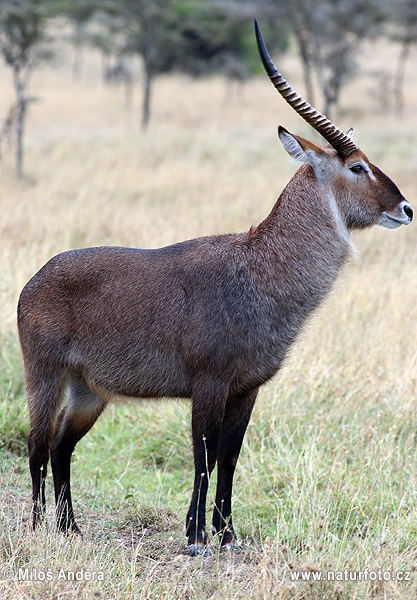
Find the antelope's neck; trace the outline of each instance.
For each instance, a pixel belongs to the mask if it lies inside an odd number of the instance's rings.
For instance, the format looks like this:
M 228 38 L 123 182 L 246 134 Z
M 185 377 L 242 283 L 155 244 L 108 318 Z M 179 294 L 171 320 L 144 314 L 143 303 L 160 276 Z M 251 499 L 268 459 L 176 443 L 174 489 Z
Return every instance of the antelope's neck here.
M 269 215 L 254 231 L 259 247 L 264 249 L 259 255 L 263 263 L 260 267 L 263 271 L 267 270 L 270 276 L 262 278 L 270 288 L 267 293 L 276 299 L 281 316 L 284 312 L 290 321 L 295 321 L 294 325 L 305 318 L 324 299 L 351 253 L 353 246 L 348 231 L 332 194 L 326 185 L 318 183 L 311 168 L 307 166 L 300 169 L 286 187 Z

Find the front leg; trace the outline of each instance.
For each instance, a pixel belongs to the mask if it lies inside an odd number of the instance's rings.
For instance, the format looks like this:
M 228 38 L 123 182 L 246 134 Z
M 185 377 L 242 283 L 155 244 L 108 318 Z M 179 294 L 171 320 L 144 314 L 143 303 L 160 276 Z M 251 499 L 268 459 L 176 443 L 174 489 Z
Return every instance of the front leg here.
M 259 389 L 255 389 L 246 395 L 227 399 L 218 455 L 218 475 L 215 505 L 212 524 L 213 532 L 219 533 L 222 547 L 234 544 L 236 538 L 232 522 L 232 510 L 231 506 L 233 478 L 243 440 L 256 398 Z
M 210 476 L 216 464 L 220 440 L 221 430 L 227 395 L 228 386 L 210 376 L 205 376 L 193 385 L 192 412 L 192 432 L 194 455 L 194 465 L 195 469 L 194 486 L 192 497 L 186 520 L 186 532 L 188 539 L 189 553 L 194 556 L 208 553 L 206 544 L 207 538 L 205 530 L 206 520 L 205 514 L 206 510 L 206 499 Z

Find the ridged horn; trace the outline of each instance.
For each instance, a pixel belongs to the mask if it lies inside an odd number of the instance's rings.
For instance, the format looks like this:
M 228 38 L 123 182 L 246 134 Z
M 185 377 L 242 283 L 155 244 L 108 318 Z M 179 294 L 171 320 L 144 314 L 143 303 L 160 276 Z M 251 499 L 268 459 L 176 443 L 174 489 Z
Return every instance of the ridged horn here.
M 358 149 L 350 137 L 332 123 L 328 118 L 318 111 L 303 99 L 300 95 L 296 93 L 278 71 L 271 59 L 262 36 L 256 19 L 254 19 L 255 31 L 258 49 L 265 70 L 274 86 L 292 108 L 310 125 L 327 140 L 343 159 Z

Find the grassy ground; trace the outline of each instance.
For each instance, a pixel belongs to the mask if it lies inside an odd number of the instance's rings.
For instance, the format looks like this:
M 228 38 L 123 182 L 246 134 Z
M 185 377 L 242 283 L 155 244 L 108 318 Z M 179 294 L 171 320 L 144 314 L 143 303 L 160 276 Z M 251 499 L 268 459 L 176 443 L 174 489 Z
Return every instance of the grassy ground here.
M 261 390 L 236 473 L 234 508 L 236 525 L 244 552 L 194 559 L 187 557 L 184 524 L 193 479 L 189 429 L 189 408 L 187 402 L 148 402 L 110 408 L 78 446 L 73 461 L 73 488 L 78 521 L 85 534 L 83 541 L 57 536 L 53 529 L 52 484 L 48 479 L 49 527 L 34 535 L 29 531 L 30 487 L 25 446 L 28 429 L 21 364 L 15 328 L 15 308 L 19 291 L 30 276 L 54 253 L 69 248 L 103 244 L 155 247 L 204 234 L 244 230 L 264 218 L 293 171 L 275 136 L 278 122 L 300 135 L 316 139 L 307 126 L 288 108 L 264 78 L 251 82 L 225 102 L 225 84 L 219 78 L 194 82 L 180 76 L 163 78 L 156 85 L 153 122 L 146 134 L 139 130 L 139 94 L 130 113 L 123 112 L 123 92 L 100 84 L 97 58 L 89 55 L 83 80 L 73 83 L 65 58 L 35 75 L 33 90 L 42 100 L 31 108 L 27 141 L 26 179 L 17 183 L 12 171 L 12 157 L 5 151 L 0 166 L 0 301 L 1 305 L 0 424 L 0 597 L 35 600 L 109 598 L 220 599 L 411 599 L 417 596 L 417 483 L 416 338 L 417 236 L 414 225 L 394 231 L 374 229 L 354 237 L 361 257 L 351 263 L 326 304 L 308 326 L 280 374 Z M 350 86 L 337 124 L 346 129 L 353 124 L 360 147 L 398 183 L 406 197 L 415 205 L 417 76 L 410 69 L 404 117 L 393 117 L 371 93 L 372 82 L 365 74 Z M 395 50 L 382 48 L 362 57 L 368 71 L 386 67 Z M 290 55 L 279 64 L 294 86 L 301 87 L 298 64 Z M 0 114 L 4 114 L 10 98 L 8 72 L 0 70 Z M 317 573 L 336 572 L 334 581 L 312 581 Z M 409 572 L 409 581 L 388 580 L 389 573 Z M 293 581 L 299 571 L 310 573 L 310 581 Z

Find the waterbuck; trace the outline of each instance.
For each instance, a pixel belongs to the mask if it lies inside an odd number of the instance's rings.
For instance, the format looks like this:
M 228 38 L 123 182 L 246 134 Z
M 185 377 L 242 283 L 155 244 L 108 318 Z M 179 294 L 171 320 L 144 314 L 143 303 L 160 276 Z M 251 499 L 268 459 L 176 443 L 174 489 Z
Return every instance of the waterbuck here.
M 323 148 L 279 127 L 280 142 L 291 157 L 303 163 L 288 184 L 265 220 L 245 233 L 198 238 L 155 250 L 115 247 L 97 247 L 64 252 L 51 259 L 24 287 L 18 304 L 18 327 L 23 357 L 31 427 L 28 443 L 33 492 L 33 527 L 37 525 L 45 511 L 45 480 L 48 460 L 51 456 L 59 531 L 80 532 L 74 518 L 70 487 L 70 459 L 76 443 L 88 432 L 108 404 L 116 399 L 165 397 L 192 398 L 192 434 L 195 471 L 194 488 L 185 524 L 190 554 L 208 554 L 205 526 L 206 499 L 209 477 L 217 462 L 218 476 L 212 525 L 223 547 L 237 547 L 231 514 L 232 482 L 241 446 L 259 388 L 276 373 L 307 317 L 322 302 L 351 253 L 350 231 L 378 224 L 391 229 L 411 222 L 413 211 L 394 183 L 362 153 L 350 138 L 293 91 L 273 65 L 256 24 L 256 33 L 261 58 L 272 83 L 291 106 L 330 143 Z

